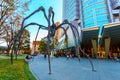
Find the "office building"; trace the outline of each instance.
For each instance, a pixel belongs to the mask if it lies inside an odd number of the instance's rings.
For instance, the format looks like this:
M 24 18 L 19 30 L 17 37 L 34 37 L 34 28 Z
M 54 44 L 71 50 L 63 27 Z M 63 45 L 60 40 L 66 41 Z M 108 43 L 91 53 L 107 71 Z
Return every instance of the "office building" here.
M 63 0 L 63 19 L 62 20 L 64 21 L 66 19 L 70 21 L 72 21 L 76 19 L 79 19 L 80 18 L 79 9 L 79 0 Z
M 82 36 L 80 36 L 80 39 L 82 39 L 82 44 L 81 44 L 83 49 L 84 49 L 86 53 L 92 53 L 91 56 L 97 56 L 97 58 L 104 58 L 108 56 L 109 54 L 110 52 L 115 53 L 115 52 L 119 53 L 120 51 L 120 40 L 119 35 L 120 35 L 118 31 L 120 30 L 120 0 L 71 0 L 64 0 L 63 3 L 63 20 L 66 19 L 68 19 L 68 21 L 75 21 L 77 19 L 80 23 L 80 28 L 77 30 L 82 32 Z M 79 14 L 79 18 L 76 18 L 76 17 L 75 13 Z M 68 33 L 71 33 L 67 36 L 71 36 L 72 33 L 68 30 L 67 34 Z M 69 38 L 69 41 L 74 42 L 74 39 Z M 113 58 L 113 54 L 110 54 L 112 56 Z M 78 2 L 80 3 L 75 3 Z M 76 4 L 78 5 L 75 5 Z M 75 9 L 76 8 L 78 9 Z
M 103 26 L 103 24 L 107 24 L 109 22 L 107 8 L 105 0 L 82 0 L 82 4 L 83 16 L 83 22 L 84 26 L 82 27 L 86 28 L 96 26 Z

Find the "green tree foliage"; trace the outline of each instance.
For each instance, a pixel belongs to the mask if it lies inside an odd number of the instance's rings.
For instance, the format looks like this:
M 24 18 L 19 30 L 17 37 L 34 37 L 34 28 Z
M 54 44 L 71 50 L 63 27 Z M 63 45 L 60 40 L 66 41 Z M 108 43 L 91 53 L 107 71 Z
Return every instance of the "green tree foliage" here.
M 41 51 L 39 52 L 47 52 L 47 44 L 48 46 L 47 41 L 47 37 L 43 38 L 40 42 L 40 45 L 38 49 Z M 55 46 L 56 48 L 58 44 L 58 39 L 56 38 L 51 38 L 50 41 L 50 45 L 49 46 L 50 50 L 54 50 Z
M 58 39 L 56 38 L 54 38 L 54 46 L 57 47 L 58 45 Z
M 41 40 L 40 43 L 40 45 L 38 49 L 41 51 L 39 52 L 46 52 L 47 50 L 47 45 L 45 41 L 43 40 Z
M 28 30 L 26 28 L 21 36 L 21 40 L 20 38 L 21 47 L 20 45 L 21 48 L 19 49 L 26 50 L 30 50 L 30 34 Z

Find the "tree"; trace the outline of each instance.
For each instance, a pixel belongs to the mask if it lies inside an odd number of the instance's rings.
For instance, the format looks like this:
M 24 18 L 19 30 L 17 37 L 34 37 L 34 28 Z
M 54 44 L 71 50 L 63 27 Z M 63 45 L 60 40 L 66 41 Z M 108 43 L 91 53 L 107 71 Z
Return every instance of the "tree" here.
M 1 0 L 0 3 L 0 38 L 4 39 L 5 43 L 6 42 L 8 49 L 7 51 L 9 55 L 9 51 L 11 47 L 12 43 L 11 43 L 14 37 L 14 33 L 18 31 L 20 29 L 22 20 L 24 18 L 25 10 L 29 9 L 28 8 L 28 3 L 32 0 L 23 0 L 25 1 L 19 0 Z
M 29 53 L 30 49 L 30 34 L 28 30 L 26 28 L 23 32 L 23 34 L 21 36 L 20 41 L 19 39 L 20 43 L 19 48 L 18 50 L 18 45 L 16 43 L 17 46 L 14 47 L 14 51 L 16 55 L 16 60 L 17 58 L 17 53 L 18 55 L 21 49 L 22 51 L 23 49 L 24 53 Z M 19 31 L 18 30 L 18 32 L 19 32 Z M 17 41 L 17 43 L 18 43 L 18 42 Z
M 37 48 L 41 51 L 39 52 L 46 52 L 47 50 L 47 43 L 43 40 L 41 40 L 40 43 L 39 48 Z
M 56 38 L 54 38 L 54 47 L 56 48 L 58 45 L 58 39 Z
M 20 40 L 21 44 L 21 48 L 19 49 L 26 50 L 30 50 L 30 34 L 28 30 L 26 29 L 25 29 Z
M 46 54 L 47 50 L 47 37 L 43 37 L 45 38 L 41 39 L 40 43 L 39 48 L 38 48 L 40 52 L 45 52 Z M 58 43 L 58 39 L 56 38 L 51 38 L 50 41 L 50 48 L 49 46 L 50 50 L 50 51 L 54 51 L 55 47 L 57 47 Z
M 8 48 L 7 53 L 8 51 L 8 55 L 9 54 L 13 41 L 13 39 L 15 35 L 16 32 L 20 29 L 22 20 L 23 20 L 25 13 L 28 9 L 28 4 L 32 1 L 30 0 L 0 0 L 0 38 L 1 38 L 5 39 L 3 40 L 6 41 Z M 12 62 L 12 54 L 14 53 L 11 53 L 11 64 Z

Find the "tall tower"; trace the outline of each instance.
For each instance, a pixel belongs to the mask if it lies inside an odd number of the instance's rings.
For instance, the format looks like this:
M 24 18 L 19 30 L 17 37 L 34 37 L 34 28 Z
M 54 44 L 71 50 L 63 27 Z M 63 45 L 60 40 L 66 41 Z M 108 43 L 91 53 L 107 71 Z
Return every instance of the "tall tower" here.
M 107 24 L 109 21 L 108 16 L 108 12 L 106 4 L 106 0 L 81 0 L 82 2 L 82 6 L 83 16 L 84 28 L 86 28 L 96 26 L 102 26 L 103 24 Z
M 79 10 L 79 0 L 63 0 L 63 20 L 62 18 L 63 22 L 66 18 L 68 21 L 73 21 L 77 19 L 77 21 L 80 17 Z

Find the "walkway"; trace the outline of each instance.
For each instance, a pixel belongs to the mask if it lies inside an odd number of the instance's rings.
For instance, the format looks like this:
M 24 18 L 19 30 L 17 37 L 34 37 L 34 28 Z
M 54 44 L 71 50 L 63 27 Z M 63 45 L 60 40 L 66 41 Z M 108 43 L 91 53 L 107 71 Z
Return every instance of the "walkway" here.
M 48 69 L 48 63 L 47 59 L 44 59 L 43 55 L 39 55 L 35 57 L 34 58 L 34 59 L 30 61 L 29 65 L 30 69 L 35 77 L 38 79 L 36 80 L 119 80 L 120 78 L 120 63 L 118 62 L 113 61 L 99 60 L 94 59 L 93 61 L 96 71 L 97 72 L 92 72 L 91 70 L 91 66 L 88 60 L 89 59 L 83 58 L 82 58 L 80 62 L 79 62 L 77 58 L 71 58 L 67 60 L 66 59 L 65 57 L 53 58 L 51 58 L 52 74 L 50 75 L 47 73 L 49 72 Z

